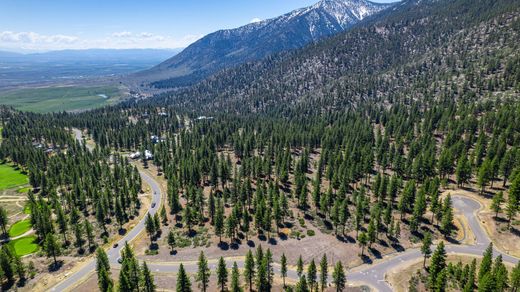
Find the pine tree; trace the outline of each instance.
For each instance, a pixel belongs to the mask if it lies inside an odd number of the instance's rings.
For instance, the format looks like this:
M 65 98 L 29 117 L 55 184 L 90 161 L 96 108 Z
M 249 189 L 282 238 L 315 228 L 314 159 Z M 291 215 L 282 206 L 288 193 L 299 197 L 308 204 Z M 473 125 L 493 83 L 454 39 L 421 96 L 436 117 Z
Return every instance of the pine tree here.
M 297 273 L 299 278 L 301 278 L 303 273 L 303 263 L 302 256 L 300 255 L 297 261 Z
M 98 278 L 98 286 L 101 292 L 111 292 L 114 290 L 114 286 L 113 281 L 109 273 L 106 269 L 102 268 L 104 269 L 99 270 L 97 274 Z
M 491 292 L 496 291 L 495 285 L 494 281 L 493 276 L 490 272 L 486 272 L 488 273 L 483 274 L 481 278 L 479 279 L 478 284 L 478 291 L 481 292 Z
M 199 288 L 204 292 L 206 291 L 209 284 L 210 275 L 210 271 L 208 265 L 207 260 L 203 252 L 204 251 L 201 251 L 199 256 L 198 263 L 198 271 L 197 275 L 196 280 L 199 284 Z
M 281 276 L 283 280 L 283 285 L 284 289 L 286 287 L 286 283 L 285 280 L 287 276 L 287 259 L 284 253 L 283 253 L 280 260 L 280 266 L 281 264 L 280 270 Z
M 504 192 L 500 191 L 496 193 L 495 194 L 493 197 L 491 208 L 495 213 L 495 219 L 498 219 L 498 215 L 502 208 L 501 206 L 503 203 L 504 202 L 503 193 Z
M 145 220 L 145 228 L 150 240 L 150 245 L 153 244 L 153 240 L 156 232 L 156 228 L 154 220 L 150 213 L 148 213 Z
M 95 238 L 93 227 L 89 221 L 87 220 L 85 220 L 84 225 L 85 231 L 87 238 L 89 250 L 92 250 L 92 246 L 93 248 L 95 245 L 94 236 Z
M 437 283 L 437 278 L 441 272 L 446 266 L 446 254 L 443 241 L 441 241 L 438 245 L 432 256 L 429 268 L 429 282 L 431 287 L 434 287 Z
M 175 235 L 173 231 L 173 229 L 172 228 L 169 232 L 168 237 L 168 244 L 170 248 L 172 253 L 173 253 L 174 249 L 176 245 L 176 240 Z
M 332 276 L 334 285 L 336 286 L 336 292 L 340 292 L 344 290 L 346 283 L 346 279 L 345 272 L 343 266 L 341 262 L 337 262 L 334 268 Z
M 222 236 L 224 232 L 224 209 L 222 204 L 223 203 L 219 201 L 216 213 L 214 225 L 215 233 L 219 238 L 219 242 L 221 245 L 222 241 Z
M 484 277 L 484 275 L 491 272 L 493 257 L 492 259 L 493 253 L 493 246 L 491 242 L 486 249 L 483 255 L 478 274 L 478 278 L 477 278 L 480 284 L 480 280 Z
M 220 257 L 218 264 L 216 273 L 217 275 L 217 282 L 221 289 L 221 292 L 225 292 L 226 291 L 226 287 L 228 280 L 228 273 L 226 265 L 226 263 L 223 258 L 224 257 Z
M 139 264 L 135 256 L 133 251 L 129 245 L 126 242 L 122 252 L 122 261 L 121 268 L 119 276 L 119 291 L 135 291 L 139 289 L 140 280 L 141 276 Z
M 313 290 L 317 280 L 317 268 L 314 259 L 312 259 L 308 267 L 307 268 L 307 273 L 308 283 L 310 286 L 311 290 Z
M 303 275 L 300 279 L 298 283 L 297 283 L 295 288 L 295 292 L 309 292 L 311 291 L 308 286 L 305 275 Z
M 7 226 L 9 222 L 9 218 L 6 210 L 4 207 L 0 206 L 0 226 L 2 229 L 4 236 L 7 236 Z
M 191 283 L 188 276 L 185 271 L 183 264 L 181 263 L 179 267 L 179 270 L 177 275 L 176 292 L 190 292 L 192 291 L 191 287 Z
M 445 197 L 443 204 L 442 211 L 442 217 L 441 226 L 440 228 L 444 235 L 446 237 L 450 236 L 453 228 L 453 212 L 451 200 L 451 196 L 448 194 L 449 195 Z
M 141 279 L 141 285 L 142 289 L 139 291 L 150 292 L 154 292 L 156 288 L 153 276 L 146 263 L 144 261 L 141 270 L 142 274 Z
M 368 237 L 366 233 L 364 232 L 363 232 L 359 234 L 358 239 L 358 244 L 360 245 L 361 249 L 361 256 L 364 256 L 364 249 L 368 243 Z
M 246 255 L 246 257 L 244 265 L 244 277 L 249 286 L 249 291 L 253 291 L 253 287 L 252 283 L 255 276 L 255 261 L 252 253 L 250 249 Z
M 160 212 L 161 220 L 161 221 L 163 225 L 167 225 L 168 221 L 167 215 L 166 212 L 165 206 L 163 205 Z
M 520 288 L 520 261 L 513 269 L 511 272 L 510 286 L 512 290 L 512 292 L 515 292 L 519 290 Z
M 508 271 L 504 264 L 502 259 L 502 255 L 499 255 L 495 260 L 491 274 L 493 275 L 495 292 L 496 291 L 500 291 L 499 292 L 503 291 L 507 288 L 508 282 Z
M 422 241 L 421 252 L 424 256 L 423 265 L 424 269 L 426 266 L 426 261 L 432 252 L 431 249 L 432 241 L 432 237 L 430 232 L 426 232 L 424 235 L 424 236 Z
M 56 267 L 58 266 L 57 257 L 61 254 L 61 250 L 60 246 L 55 237 L 54 234 L 50 233 L 46 235 L 45 240 L 44 249 L 47 255 L 47 257 L 52 257 L 54 262 L 54 266 Z
M 325 254 L 324 253 L 320 262 L 320 277 L 321 291 L 323 292 L 325 289 L 327 284 L 328 276 L 328 263 L 327 258 Z
M 238 267 L 236 262 L 234 262 L 233 265 L 232 269 L 231 282 L 231 287 L 230 292 L 241 292 L 242 290 L 240 286 L 240 275 Z
M 433 287 L 435 292 L 441 292 L 446 291 L 446 287 L 448 278 L 448 273 L 446 269 L 442 269 L 438 274 L 436 278 L 435 277 L 435 282 Z
M 113 291 L 114 285 L 110 275 L 110 264 L 106 252 L 101 248 L 97 248 L 96 255 L 96 268 L 98 279 L 98 286 L 101 292 L 106 292 Z

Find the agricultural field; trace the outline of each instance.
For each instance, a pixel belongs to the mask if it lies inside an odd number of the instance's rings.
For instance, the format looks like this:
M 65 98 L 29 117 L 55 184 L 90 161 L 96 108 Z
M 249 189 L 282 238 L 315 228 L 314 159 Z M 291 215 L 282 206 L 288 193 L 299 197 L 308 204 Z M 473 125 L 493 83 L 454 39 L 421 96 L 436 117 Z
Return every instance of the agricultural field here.
M 74 86 L 54 86 L 56 87 L 30 88 L 18 89 L 0 93 L 0 104 L 12 106 L 19 110 L 43 113 L 47 112 L 70 111 L 76 111 L 90 109 L 107 105 L 117 102 L 121 96 L 121 92 L 119 88 L 115 86 L 96 86 L 92 87 Z

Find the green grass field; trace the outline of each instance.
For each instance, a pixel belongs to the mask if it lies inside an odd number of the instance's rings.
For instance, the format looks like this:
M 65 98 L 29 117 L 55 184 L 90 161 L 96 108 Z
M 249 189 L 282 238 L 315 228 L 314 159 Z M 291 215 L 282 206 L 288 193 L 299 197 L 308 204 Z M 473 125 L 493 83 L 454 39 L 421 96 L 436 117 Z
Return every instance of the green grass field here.
M 11 166 L 7 164 L 0 164 L 0 190 L 3 190 L 8 189 L 27 184 L 28 183 L 28 179 L 26 175 L 15 169 Z
M 16 240 L 10 241 L 9 244 L 13 248 L 15 252 L 18 256 L 22 256 L 26 255 L 31 254 L 39 250 L 40 247 L 37 243 L 37 237 L 34 235 L 30 235 L 32 236 L 28 236 L 20 238 Z
M 26 220 L 22 220 L 15 223 L 11 226 L 8 232 L 10 237 L 15 237 L 21 235 L 25 233 L 31 229 L 31 226 L 30 219 L 24 219 Z
M 27 192 L 32 188 L 30 187 L 24 187 L 22 188 L 21 188 L 17 190 L 16 191 L 16 192 L 21 194 L 25 193 L 29 193 Z
M 0 94 L 0 104 L 12 106 L 19 110 L 37 112 L 41 113 L 46 112 L 69 111 L 89 109 L 106 105 L 112 104 L 118 101 L 120 96 L 120 90 L 114 86 L 83 87 L 77 86 L 68 86 L 66 87 L 58 87 L 30 88 L 13 90 L 6 92 Z M 105 95 L 106 97 L 100 95 Z

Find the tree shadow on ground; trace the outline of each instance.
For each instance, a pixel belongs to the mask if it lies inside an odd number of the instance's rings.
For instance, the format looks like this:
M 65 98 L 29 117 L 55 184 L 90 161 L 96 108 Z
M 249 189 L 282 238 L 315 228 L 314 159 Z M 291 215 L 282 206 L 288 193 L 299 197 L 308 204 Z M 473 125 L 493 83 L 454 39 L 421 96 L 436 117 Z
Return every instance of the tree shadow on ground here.
M 373 262 L 371 258 L 365 254 L 361 255 L 361 258 L 364 264 L 372 264 Z
M 399 243 L 397 242 L 395 242 L 391 244 L 392 248 L 398 252 L 403 252 L 405 250 L 403 246 Z
M 53 272 L 57 271 L 63 266 L 63 262 L 62 260 L 58 260 L 55 264 L 55 262 L 53 262 L 48 266 L 48 270 L 49 272 Z
M 373 255 L 378 259 L 381 259 L 382 257 L 381 252 L 376 249 L 372 247 L 368 248 L 369 252 Z
M 248 240 L 247 243 L 248 246 L 252 248 L 255 247 L 255 242 L 251 240 Z
M 230 247 L 228 243 L 223 241 L 219 243 L 218 246 L 221 250 L 229 250 Z

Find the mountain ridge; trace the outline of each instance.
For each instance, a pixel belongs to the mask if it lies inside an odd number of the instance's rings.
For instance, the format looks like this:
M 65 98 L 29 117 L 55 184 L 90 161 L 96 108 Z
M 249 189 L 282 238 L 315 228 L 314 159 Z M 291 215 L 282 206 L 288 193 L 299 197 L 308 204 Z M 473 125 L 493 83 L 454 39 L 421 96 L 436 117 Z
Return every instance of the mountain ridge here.
M 141 72 L 136 76 L 152 82 L 163 79 L 167 81 L 152 83 L 157 87 L 173 87 L 187 85 L 204 78 L 222 69 L 228 68 L 245 62 L 258 60 L 278 52 L 300 48 L 306 45 L 345 30 L 367 17 L 392 6 L 394 4 L 375 3 L 365 0 L 323 0 L 308 7 L 298 9 L 280 16 L 232 29 L 220 30 L 210 34 L 197 41 L 175 56 L 149 70 Z

